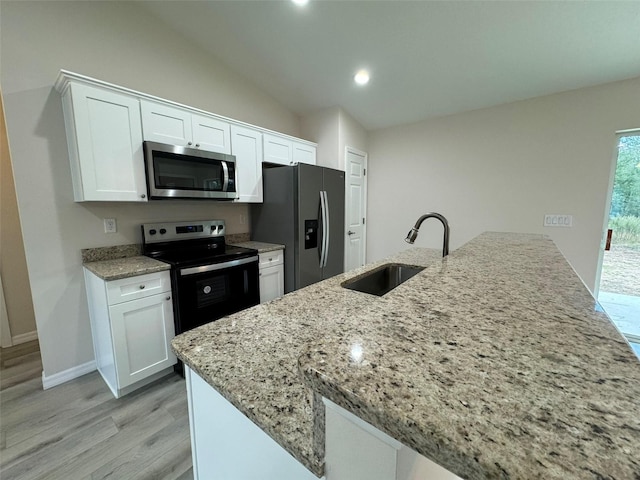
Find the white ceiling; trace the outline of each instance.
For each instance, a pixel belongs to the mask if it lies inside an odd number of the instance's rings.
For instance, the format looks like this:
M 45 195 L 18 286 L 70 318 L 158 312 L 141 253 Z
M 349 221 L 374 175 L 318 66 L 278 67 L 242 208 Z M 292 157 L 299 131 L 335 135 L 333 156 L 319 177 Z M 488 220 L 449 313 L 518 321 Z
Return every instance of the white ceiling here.
M 640 76 L 640 1 L 496 1 L 312 0 L 303 9 L 288 1 L 186 1 L 138 2 L 149 12 L 209 52 L 217 60 L 246 77 L 299 115 L 326 107 L 341 106 L 368 129 L 375 129 L 633 77 Z M 364 88 L 353 84 L 352 77 L 359 68 L 371 69 L 371 82 Z

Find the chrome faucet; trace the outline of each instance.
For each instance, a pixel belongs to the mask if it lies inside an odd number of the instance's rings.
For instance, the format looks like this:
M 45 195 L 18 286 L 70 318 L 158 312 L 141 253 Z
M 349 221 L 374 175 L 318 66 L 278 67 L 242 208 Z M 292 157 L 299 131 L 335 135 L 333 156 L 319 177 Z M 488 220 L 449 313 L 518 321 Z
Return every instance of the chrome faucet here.
M 450 230 L 449 225 L 447 220 L 444 216 L 440 214 L 435 212 L 431 212 L 421 216 L 417 221 L 414 227 L 410 231 L 405 239 L 407 243 L 413 244 L 418 235 L 418 231 L 420 227 L 424 220 L 428 218 L 434 218 L 438 219 L 442 223 L 444 228 L 443 249 L 443 257 L 447 256 L 449 252 L 449 238 Z

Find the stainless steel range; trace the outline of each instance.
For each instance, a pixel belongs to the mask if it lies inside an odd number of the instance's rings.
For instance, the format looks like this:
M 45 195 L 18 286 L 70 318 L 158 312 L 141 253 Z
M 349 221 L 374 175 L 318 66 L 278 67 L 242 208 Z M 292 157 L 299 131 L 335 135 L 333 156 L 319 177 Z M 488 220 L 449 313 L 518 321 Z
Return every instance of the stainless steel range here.
M 146 224 L 142 225 L 143 242 L 143 253 L 147 256 L 172 264 L 171 273 L 175 327 L 176 335 L 244 309 L 259 303 L 258 251 L 225 244 L 225 222 L 221 220 L 209 220 L 207 221 L 173 222 Z

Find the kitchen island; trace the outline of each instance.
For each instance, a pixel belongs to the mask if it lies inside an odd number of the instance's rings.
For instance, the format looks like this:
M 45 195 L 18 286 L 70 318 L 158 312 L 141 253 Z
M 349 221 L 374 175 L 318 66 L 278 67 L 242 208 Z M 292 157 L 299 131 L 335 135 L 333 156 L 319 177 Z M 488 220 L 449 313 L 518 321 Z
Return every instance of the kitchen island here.
M 349 272 L 180 335 L 173 342 L 173 350 L 194 372 L 316 476 L 324 475 L 325 431 L 325 398 L 462 478 L 580 478 L 640 478 L 640 420 L 637 400 L 640 396 L 640 362 L 551 240 L 541 235 L 484 233 L 442 260 L 436 250 L 413 248 L 384 261 Z M 391 261 L 427 268 L 381 298 L 343 288 L 341 283 Z

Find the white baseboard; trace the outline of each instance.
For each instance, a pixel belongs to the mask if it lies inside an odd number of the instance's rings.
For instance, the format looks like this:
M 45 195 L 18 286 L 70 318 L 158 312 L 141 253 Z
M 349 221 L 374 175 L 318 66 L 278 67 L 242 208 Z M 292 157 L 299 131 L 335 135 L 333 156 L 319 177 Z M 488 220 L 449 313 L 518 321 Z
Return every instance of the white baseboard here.
M 96 370 L 97 368 L 95 360 L 83 364 L 46 377 L 43 371 L 42 379 L 43 389 L 45 390 L 64 383 Z
M 14 346 L 20 344 L 28 342 L 33 340 L 37 340 L 38 338 L 37 331 L 34 330 L 34 331 L 12 336 L 12 343 Z

